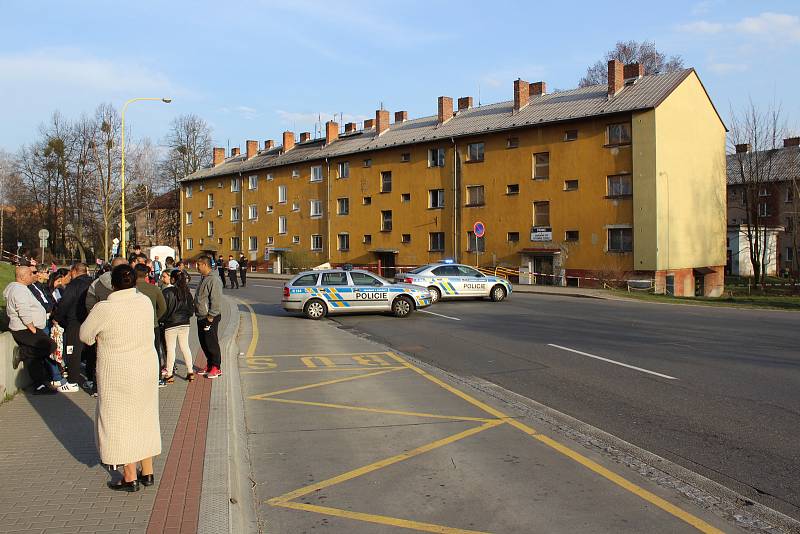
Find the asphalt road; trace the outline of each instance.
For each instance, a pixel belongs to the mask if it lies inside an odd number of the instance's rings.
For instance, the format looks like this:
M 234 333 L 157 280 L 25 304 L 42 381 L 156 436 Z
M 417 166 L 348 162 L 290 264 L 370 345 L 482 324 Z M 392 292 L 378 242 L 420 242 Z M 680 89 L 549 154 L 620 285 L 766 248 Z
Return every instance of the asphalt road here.
M 458 375 L 480 377 L 572 416 L 721 483 L 765 505 L 800 520 L 800 316 L 792 313 L 625 302 L 568 297 L 516 294 L 504 303 L 477 301 L 442 302 L 428 309 L 434 313 L 417 313 L 405 320 L 379 315 L 335 316 L 341 327 L 364 334 L 395 349 Z M 264 302 L 278 302 L 280 281 L 254 280 L 240 293 L 244 298 Z

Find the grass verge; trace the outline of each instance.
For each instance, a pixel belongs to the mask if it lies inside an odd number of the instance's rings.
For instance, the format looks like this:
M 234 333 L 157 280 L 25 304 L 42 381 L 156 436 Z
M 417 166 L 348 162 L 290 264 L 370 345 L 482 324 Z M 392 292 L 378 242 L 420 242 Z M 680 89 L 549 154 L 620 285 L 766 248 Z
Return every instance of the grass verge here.
M 800 311 L 800 297 L 796 296 L 750 295 L 736 295 L 732 296 L 726 295 L 718 298 L 704 297 L 680 297 L 620 290 L 609 291 L 616 296 L 652 302 L 676 304 L 689 304 L 722 307 L 775 309 L 791 311 Z
M 0 306 L 5 307 L 5 300 L 2 294 L 6 287 L 10 282 L 14 281 L 15 277 L 15 267 L 8 263 L 2 262 L 4 263 L 0 263 Z

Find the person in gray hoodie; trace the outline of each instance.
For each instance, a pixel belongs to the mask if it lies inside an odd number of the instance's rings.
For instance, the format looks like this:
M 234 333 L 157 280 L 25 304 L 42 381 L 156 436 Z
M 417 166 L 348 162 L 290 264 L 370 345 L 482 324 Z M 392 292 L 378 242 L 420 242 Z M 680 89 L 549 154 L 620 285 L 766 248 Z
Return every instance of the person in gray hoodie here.
M 86 309 L 87 315 L 98 302 L 106 301 L 113 290 L 111 280 L 111 270 L 109 270 L 93 281 L 88 290 L 86 296 Z M 121 257 L 115 257 L 111 264 L 111 269 L 117 266 L 127 263 L 126 259 Z
M 195 295 L 195 314 L 197 318 L 197 326 L 200 345 L 207 359 L 207 368 L 199 373 L 211 378 L 221 377 L 221 352 L 218 339 L 218 330 L 221 319 L 222 280 L 211 267 L 211 258 L 204 255 L 198 258 L 197 267 L 202 277 Z
M 55 342 L 44 331 L 47 319 L 47 313 L 45 309 L 28 288 L 34 281 L 34 276 L 30 266 L 17 266 L 15 270 L 15 281 L 8 284 L 3 293 L 6 300 L 6 311 L 9 318 L 9 328 L 15 341 L 19 347 L 20 356 L 33 382 L 33 394 L 56 393 L 49 386 L 49 374 L 45 366 L 45 360 L 55 349 Z

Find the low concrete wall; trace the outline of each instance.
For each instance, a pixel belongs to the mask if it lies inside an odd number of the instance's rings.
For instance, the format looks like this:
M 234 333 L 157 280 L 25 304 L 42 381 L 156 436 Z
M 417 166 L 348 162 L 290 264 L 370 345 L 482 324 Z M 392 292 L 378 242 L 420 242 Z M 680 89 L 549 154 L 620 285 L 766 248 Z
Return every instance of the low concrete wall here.
M 17 346 L 10 332 L 5 332 L 0 335 L 0 403 L 4 400 L 7 395 L 12 395 L 30 384 L 30 379 L 28 373 L 24 369 L 23 363 L 18 360 L 18 351 Z

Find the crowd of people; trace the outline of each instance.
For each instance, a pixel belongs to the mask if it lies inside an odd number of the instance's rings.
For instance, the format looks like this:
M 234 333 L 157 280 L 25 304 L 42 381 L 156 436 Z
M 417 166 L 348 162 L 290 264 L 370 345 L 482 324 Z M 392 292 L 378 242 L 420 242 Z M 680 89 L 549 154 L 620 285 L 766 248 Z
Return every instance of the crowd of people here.
M 226 287 L 226 279 L 228 280 L 231 289 L 240 287 L 239 279 L 241 279 L 241 287 L 246 287 L 246 279 L 248 264 L 248 260 L 242 253 L 238 261 L 230 254 L 227 261 L 220 254 L 216 262 L 216 266 L 219 276 L 223 283 L 223 288 Z
M 221 354 L 218 337 L 224 281 L 215 274 L 213 257 L 200 256 L 197 267 L 202 277 L 194 297 L 189 287 L 190 276 L 184 264 L 169 257 L 162 263 L 159 257 L 149 258 L 137 247 L 128 258 L 117 257 L 108 265 L 99 265 L 92 278 L 86 263 L 75 263 L 70 269 L 38 266 L 32 261 L 20 256 L 15 267 L 15 280 L 4 289 L 10 331 L 19 348 L 19 355 L 32 380 L 32 393 L 36 395 L 85 392 L 98 399 L 96 426 L 98 447 L 103 464 L 123 467 L 123 479 L 109 484 L 113 490 L 134 491 L 154 483 L 152 458 L 162 452 L 158 411 L 158 388 L 174 383 L 177 372 L 176 355 L 179 347 L 186 370 L 185 379 L 193 382 L 197 373 L 211 379 L 221 376 Z M 195 369 L 189 343 L 191 318 L 196 317 L 199 342 L 207 361 L 205 369 Z

